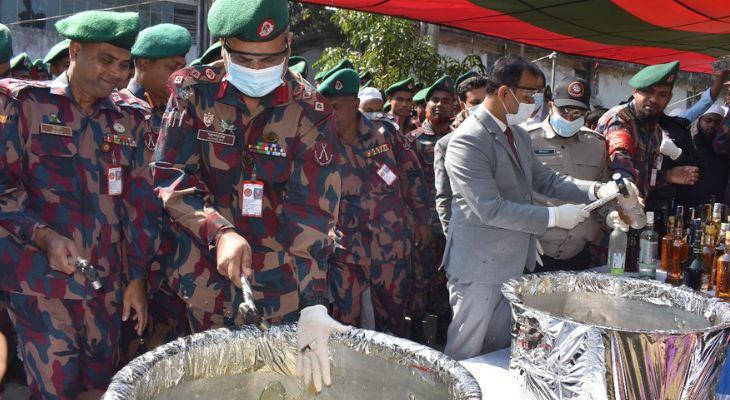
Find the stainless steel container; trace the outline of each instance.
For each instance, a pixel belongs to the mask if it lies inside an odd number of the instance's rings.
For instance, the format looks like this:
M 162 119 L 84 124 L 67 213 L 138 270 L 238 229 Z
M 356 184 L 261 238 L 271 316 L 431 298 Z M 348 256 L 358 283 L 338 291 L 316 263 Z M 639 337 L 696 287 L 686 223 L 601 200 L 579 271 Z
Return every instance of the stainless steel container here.
M 436 351 L 412 342 L 372 331 L 353 329 L 346 335 L 334 335 L 330 341 L 332 364 L 332 384 L 316 396 L 311 388 L 304 388 L 295 376 L 296 344 L 296 327 L 292 325 L 273 326 L 265 335 L 252 326 L 238 329 L 218 329 L 192 335 L 172 342 L 137 358 L 115 375 L 103 399 L 145 400 L 228 399 L 282 400 L 301 399 L 394 399 L 405 400 L 482 399 L 478 384 L 468 371 L 455 361 Z
M 560 272 L 525 276 L 505 282 L 502 291 L 511 304 L 513 321 L 510 368 L 516 375 L 526 399 L 712 399 L 724 361 L 730 333 L 730 305 L 688 289 L 651 281 L 602 274 Z

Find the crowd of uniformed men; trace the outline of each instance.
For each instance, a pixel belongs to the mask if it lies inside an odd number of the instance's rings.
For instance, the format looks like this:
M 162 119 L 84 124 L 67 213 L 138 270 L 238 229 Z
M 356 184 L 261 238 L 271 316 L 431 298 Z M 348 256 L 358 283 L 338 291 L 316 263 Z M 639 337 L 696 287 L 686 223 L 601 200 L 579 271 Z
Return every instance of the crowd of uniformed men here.
M 0 27 L 0 118 L 0 288 L 9 319 L 4 333 L 13 332 L 33 398 L 98 397 L 116 370 L 140 353 L 187 334 L 245 322 L 240 311 L 242 276 L 248 276 L 259 312 L 271 323 L 298 323 L 300 353 L 297 370 L 319 390 L 330 382 L 327 337 L 351 326 L 366 327 L 427 343 L 422 321 L 428 313 L 437 316 L 435 337 L 427 340 L 458 360 L 504 345 L 492 331 L 503 326 L 491 314 L 500 308 L 491 297 L 469 299 L 489 272 L 471 264 L 470 280 L 448 262 L 474 263 L 455 253 L 457 248 L 479 247 L 482 238 L 465 236 L 456 224 L 488 224 L 507 232 L 521 229 L 495 215 L 466 212 L 485 198 L 468 192 L 490 178 L 497 182 L 497 201 L 510 203 L 509 188 L 495 177 L 496 159 L 523 169 L 535 160 L 562 174 L 589 181 L 606 182 L 611 173 L 620 172 L 633 183 L 649 209 L 658 210 L 674 201 L 688 205 L 724 199 L 728 175 L 727 136 L 721 134 L 726 110 L 713 104 L 729 74 L 722 73 L 696 106 L 673 118 L 664 114 L 680 69 L 677 62 L 648 67 L 632 78 L 633 98 L 609 110 L 591 108 L 591 85 L 583 79 L 567 78 L 545 92 L 545 77 L 535 65 L 512 55 L 499 60 L 488 77 L 471 71 L 455 79 L 446 75 L 426 86 L 408 77 L 382 91 L 372 86 L 372 76 L 347 60 L 307 81 L 308 60 L 292 55 L 286 0 L 217 0 L 209 11 L 208 28 L 217 41 L 187 68 L 185 58 L 191 46 L 191 35 L 182 27 L 165 23 L 141 30 L 137 13 L 86 11 L 60 20 L 55 29 L 66 39 L 53 47 L 44 59 L 32 62 L 24 52 L 13 57 L 9 29 Z M 536 184 L 526 203 L 550 208 L 548 226 L 538 229 L 543 252 L 537 271 L 583 269 L 604 263 L 606 222 L 624 224 L 615 212 L 585 216 Z M 491 178 L 458 164 L 459 150 L 471 151 L 460 133 L 480 122 L 507 135 L 504 157 L 485 147 L 477 148 L 492 165 Z M 100 290 L 76 266 L 78 257 L 89 261 L 99 275 Z M 526 253 L 531 245 L 514 242 L 505 246 L 506 255 Z M 460 214 L 453 227 L 449 228 L 452 211 Z M 682 191 L 680 185 L 694 185 L 694 191 Z M 528 139 L 532 150 L 519 149 Z M 597 185 L 594 198 L 604 196 Z

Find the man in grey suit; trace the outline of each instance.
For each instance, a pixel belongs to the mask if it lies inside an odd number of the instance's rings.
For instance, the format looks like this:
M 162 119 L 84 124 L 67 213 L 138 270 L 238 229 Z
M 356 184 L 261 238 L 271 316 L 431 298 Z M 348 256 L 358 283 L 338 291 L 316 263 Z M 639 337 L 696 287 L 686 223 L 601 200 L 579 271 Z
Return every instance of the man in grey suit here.
M 586 203 L 617 192 L 616 184 L 603 185 L 598 182 L 577 180 L 557 173 L 539 161 L 532 152 L 529 135 L 518 124 L 528 119 L 534 105 L 533 96 L 541 91 L 541 73 L 535 65 L 521 57 L 507 56 L 495 62 L 487 87 L 487 96 L 481 106 L 452 134 L 446 151 L 445 166 L 452 192 L 451 219 L 448 224 L 447 242 L 443 263 L 447 273 L 450 301 L 454 315 L 449 329 L 445 354 L 459 360 L 506 347 L 510 344 L 510 313 L 508 303 L 501 294 L 501 284 L 512 278 L 519 277 L 525 268 L 534 269 L 536 254 L 536 238 L 552 227 L 570 230 L 590 215 L 581 206 L 569 203 Z M 532 191 L 569 202 L 558 207 L 533 206 Z

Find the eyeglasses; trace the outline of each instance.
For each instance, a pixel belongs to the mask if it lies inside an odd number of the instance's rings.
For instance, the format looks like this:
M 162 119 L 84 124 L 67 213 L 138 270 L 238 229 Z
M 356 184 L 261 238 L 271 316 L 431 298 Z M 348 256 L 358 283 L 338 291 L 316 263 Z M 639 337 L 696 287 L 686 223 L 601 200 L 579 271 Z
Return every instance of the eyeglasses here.
M 585 116 L 588 112 L 588 110 L 583 108 L 567 106 L 559 107 L 556 106 L 560 114 L 564 116 L 568 119 L 576 119 Z
M 519 90 L 521 90 L 524 92 L 529 96 L 533 96 L 536 94 L 545 92 L 544 91 L 544 87 L 537 88 L 525 87 L 516 85 L 512 87 Z
M 284 62 L 289 50 L 288 42 L 285 47 L 281 52 L 273 53 L 259 53 L 241 52 L 231 49 L 224 39 L 223 47 L 227 52 L 233 63 L 246 67 L 251 68 L 259 64 L 268 67 L 278 65 Z

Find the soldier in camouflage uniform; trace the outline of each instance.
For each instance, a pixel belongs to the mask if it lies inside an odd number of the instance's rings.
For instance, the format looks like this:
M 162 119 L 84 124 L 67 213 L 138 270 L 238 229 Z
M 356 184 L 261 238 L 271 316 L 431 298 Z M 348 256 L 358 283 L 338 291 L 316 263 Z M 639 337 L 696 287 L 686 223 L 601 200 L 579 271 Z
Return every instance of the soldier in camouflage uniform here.
M 143 137 L 151 129 L 149 107 L 128 94 L 112 92 L 130 63 L 130 48 L 139 29 L 140 21 L 136 13 L 89 11 L 59 21 L 56 26 L 60 34 L 70 39 L 71 68 L 53 82 L 1 81 L 0 102 L 5 103 L 4 114 L 0 116 L 0 140 L 5 151 L 0 154 L 0 226 L 5 234 L 0 241 L 7 252 L 14 252 L 12 268 L 4 268 L 0 274 L 0 289 L 9 292 L 9 310 L 18 336 L 32 397 L 38 399 L 72 399 L 84 392 L 104 390 L 113 374 L 121 320 L 129 320 L 131 311 L 136 312 L 138 334 L 145 329 L 147 309 L 145 287 L 148 266 L 155 249 L 161 215 L 157 208 L 149 208 L 155 201 L 149 168 L 144 161 Z M 91 281 L 73 266 L 75 257 L 82 257 L 94 265 L 100 278 L 101 289 L 93 290 Z M 128 266 L 127 276 L 122 276 L 122 258 L 125 253 Z
M 445 243 L 445 238 L 435 206 L 436 193 L 434 163 L 434 150 L 437 141 L 451 132 L 450 119 L 453 110 L 454 96 L 454 81 L 448 76 L 443 76 L 427 89 L 426 96 L 426 119 L 420 128 L 409 132 L 404 139 L 415 149 L 424 172 L 426 185 L 429 190 L 430 213 L 432 220 L 429 235 L 431 239 L 429 242 L 416 243 L 417 250 L 413 252 L 413 288 L 409 312 L 411 319 L 411 339 L 420 342 L 425 340 L 423 333 L 422 320 L 430 304 L 432 284 L 442 259 Z M 442 326 L 444 333 L 448 323 L 448 316 L 450 312 L 447 296 L 441 296 L 445 303 L 437 305 L 436 310 L 438 316 L 445 321 Z M 439 286 L 445 290 L 445 277 L 442 275 Z
M 430 229 L 430 212 L 427 189 L 423 184 L 423 173 L 414 152 L 406 148 L 392 117 L 379 113 L 365 115 L 358 111 L 359 76 L 353 69 L 344 69 L 333 74 L 319 85 L 318 91 L 330 101 L 335 112 L 341 157 L 342 195 L 336 232 L 335 249 L 329 272 L 330 290 L 334 299 L 333 314 L 340 322 L 359 326 L 361 321 L 361 295 L 369 287 L 372 294 L 376 329 L 402 336 L 406 334 L 404 325 L 410 284 L 411 231 L 407 225 L 407 204 L 422 230 Z
M 51 70 L 49 70 L 51 78 L 59 76 L 68 69 L 70 62 L 68 51 L 70 41 L 67 39 L 64 40 L 54 45 L 49 51 L 43 59 L 43 63 L 49 64 Z
M 412 118 L 414 97 L 416 90 L 414 78 L 410 77 L 392 85 L 385 90 L 386 98 L 386 105 L 390 104 L 390 114 L 394 116 L 399 126 L 399 132 L 403 134 L 407 133 L 417 128 L 416 120 Z
M 288 3 L 284 0 L 216 0 L 208 13 L 208 26 L 213 36 L 221 38 L 224 61 L 180 70 L 170 76 L 169 84 L 172 95 L 165 114 L 153 164 L 155 189 L 172 219 L 191 240 L 179 239 L 171 285 L 188 303 L 188 317 L 194 332 L 243 322 L 238 307 L 241 301 L 242 275 L 249 276 L 256 304 L 266 320 L 275 323 L 298 321 L 299 350 L 298 369 L 307 384 L 313 377 L 316 390 L 330 381 L 327 338 L 331 332 L 348 330 L 328 316 L 326 277 L 340 195 L 339 157 L 336 148 L 335 124 L 331 108 L 311 85 L 286 69 L 292 37 L 289 31 Z
M 145 157 L 145 164 L 149 164 L 156 145 L 164 111 L 170 94 L 166 84 L 170 74 L 184 67 L 186 63 L 185 55 L 190 49 L 192 40 L 189 32 L 182 26 L 171 24 L 160 24 L 142 30 L 131 50 L 131 54 L 134 59 L 135 75 L 128 85 L 129 92 L 139 99 L 148 103 L 152 109 L 152 130 L 144 137 Z M 148 283 L 149 307 L 149 327 L 141 339 L 137 336 L 131 323 L 124 323 L 121 335 L 121 356 L 120 365 L 124 365 L 137 355 L 182 336 L 186 333 L 186 305 L 178 295 L 168 287 L 166 276 L 171 273 L 177 232 L 166 213 L 160 234 L 160 247 L 150 267 Z

